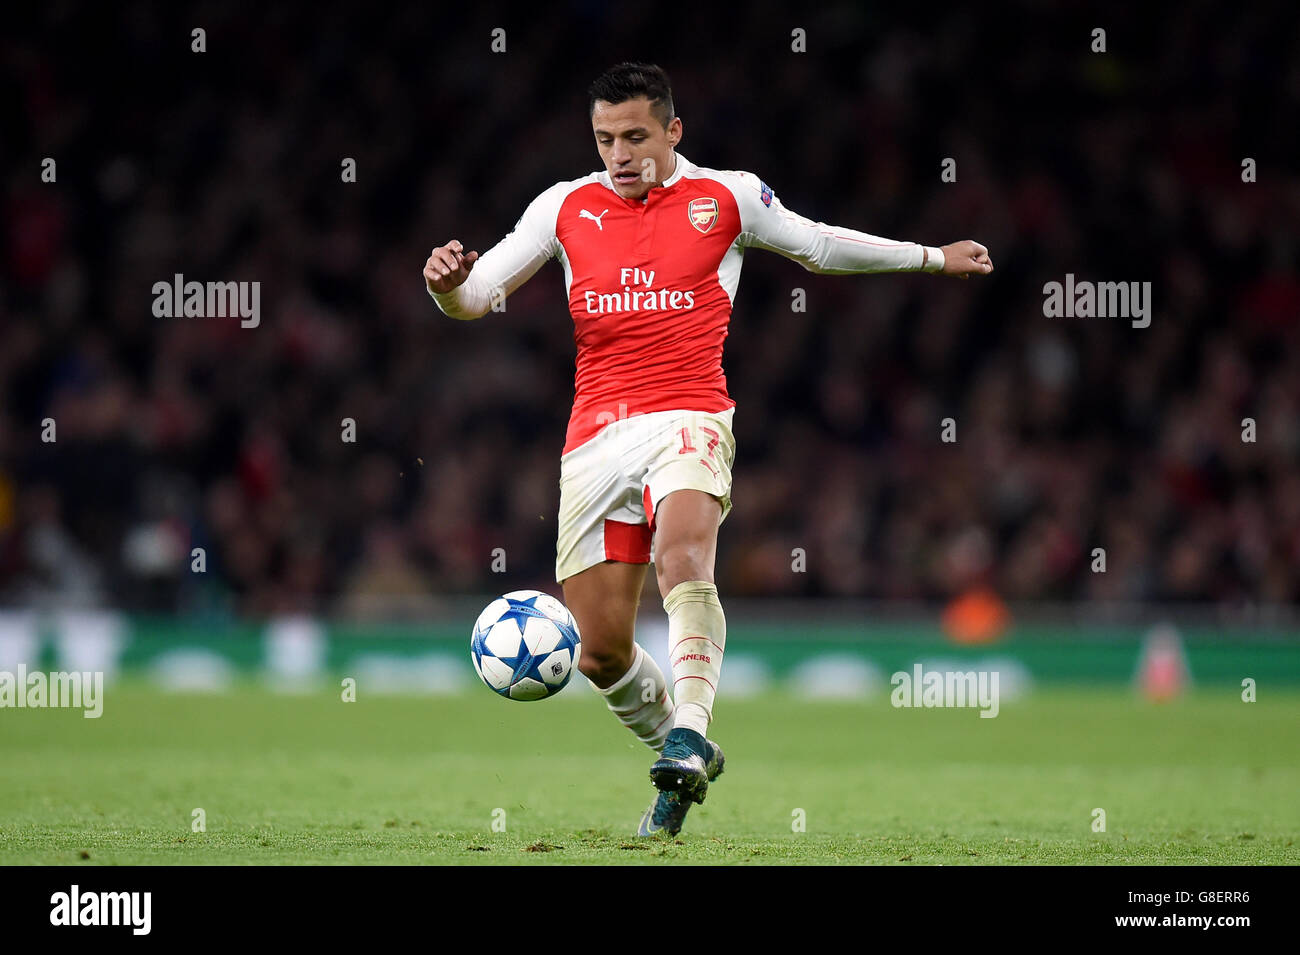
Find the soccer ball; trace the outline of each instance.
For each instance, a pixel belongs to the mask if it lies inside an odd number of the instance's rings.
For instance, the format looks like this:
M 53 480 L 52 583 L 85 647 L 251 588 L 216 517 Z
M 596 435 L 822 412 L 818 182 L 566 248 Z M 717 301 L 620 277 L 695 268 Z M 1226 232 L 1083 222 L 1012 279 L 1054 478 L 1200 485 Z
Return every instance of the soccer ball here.
M 471 657 L 475 670 L 486 685 L 499 695 L 515 700 L 527 701 L 548 698 L 563 689 L 578 666 L 581 644 L 577 623 L 562 602 L 534 589 L 510 592 L 492 601 L 478 617 L 471 636 Z

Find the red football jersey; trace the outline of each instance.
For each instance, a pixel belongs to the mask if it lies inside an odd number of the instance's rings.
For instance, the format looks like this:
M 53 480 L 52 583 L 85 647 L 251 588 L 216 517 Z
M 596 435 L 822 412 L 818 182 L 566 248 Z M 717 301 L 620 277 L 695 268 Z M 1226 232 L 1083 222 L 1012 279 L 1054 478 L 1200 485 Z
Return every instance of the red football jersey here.
M 641 200 L 618 196 L 606 171 L 550 186 L 529 205 L 512 232 L 479 258 L 465 283 L 448 293 L 432 294 L 439 308 L 451 318 L 480 318 L 535 274 L 544 262 L 557 257 L 563 266 L 577 349 L 574 402 L 563 453 L 583 444 L 609 422 L 639 413 L 677 409 L 716 412 L 732 407 L 722 366 L 723 347 L 746 247 L 759 247 L 780 253 L 815 273 L 830 274 L 920 270 L 924 247 L 812 221 L 785 209 L 769 187 L 751 173 L 700 168 L 676 152 L 674 172 Z M 926 271 L 942 270 L 942 251 L 930 247 Z

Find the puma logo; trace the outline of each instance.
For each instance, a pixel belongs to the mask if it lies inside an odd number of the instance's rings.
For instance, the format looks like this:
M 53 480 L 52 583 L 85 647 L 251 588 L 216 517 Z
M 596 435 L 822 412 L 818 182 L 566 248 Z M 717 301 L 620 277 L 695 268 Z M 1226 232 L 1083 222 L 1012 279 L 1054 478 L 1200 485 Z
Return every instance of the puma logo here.
M 595 222 L 599 230 L 603 232 L 603 225 L 601 221 L 602 217 L 610 210 L 606 209 L 598 217 L 584 208 L 579 211 L 579 218 L 587 218 Z

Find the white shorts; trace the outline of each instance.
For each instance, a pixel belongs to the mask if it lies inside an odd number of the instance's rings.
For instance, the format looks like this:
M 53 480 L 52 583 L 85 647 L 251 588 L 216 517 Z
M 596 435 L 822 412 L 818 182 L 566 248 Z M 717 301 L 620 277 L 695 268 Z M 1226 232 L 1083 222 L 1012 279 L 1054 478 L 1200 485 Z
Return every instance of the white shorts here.
M 639 564 L 653 561 L 654 514 L 661 500 L 670 492 L 682 489 L 698 489 L 716 497 L 722 506 L 719 524 L 730 511 L 735 442 L 731 429 L 734 407 L 715 413 L 672 410 L 632 415 L 610 423 L 589 440 L 561 457 L 556 574 L 557 583 L 607 559 Z

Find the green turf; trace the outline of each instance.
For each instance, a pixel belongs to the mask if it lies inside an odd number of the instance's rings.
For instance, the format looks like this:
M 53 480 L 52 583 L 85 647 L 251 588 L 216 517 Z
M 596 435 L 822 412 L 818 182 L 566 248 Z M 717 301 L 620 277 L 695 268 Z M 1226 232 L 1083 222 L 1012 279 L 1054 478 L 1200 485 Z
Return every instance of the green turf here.
M 980 719 L 975 710 L 893 709 L 887 703 L 810 703 L 783 696 L 721 702 L 710 734 L 727 749 L 728 767 L 678 839 L 638 840 L 630 835 L 652 794 L 647 773 L 652 758 L 589 692 L 565 691 L 579 698 L 518 705 L 481 692 L 451 698 L 369 697 L 347 704 L 334 695 L 279 696 L 251 686 L 221 695 L 166 694 L 138 683 L 110 687 L 99 721 L 69 710 L 0 710 L 0 863 L 651 863 L 660 861 L 722 863 L 1300 863 L 1300 695 L 1268 696 L 1253 704 L 1204 692 L 1165 706 L 1144 703 L 1119 690 L 1039 690 L 1029 699 L 1005 704 L 996 719 Z M 206 832 L 191 832 L 192 809 L 206 810 Z M 1107 832 L 1092 831 L 1092 810 L 1105 809 Z M 803 809 L 807 831 L 793 832 L 794 810 Z M 494 810 L 504 810 L 505 832 L 493 831 Z

